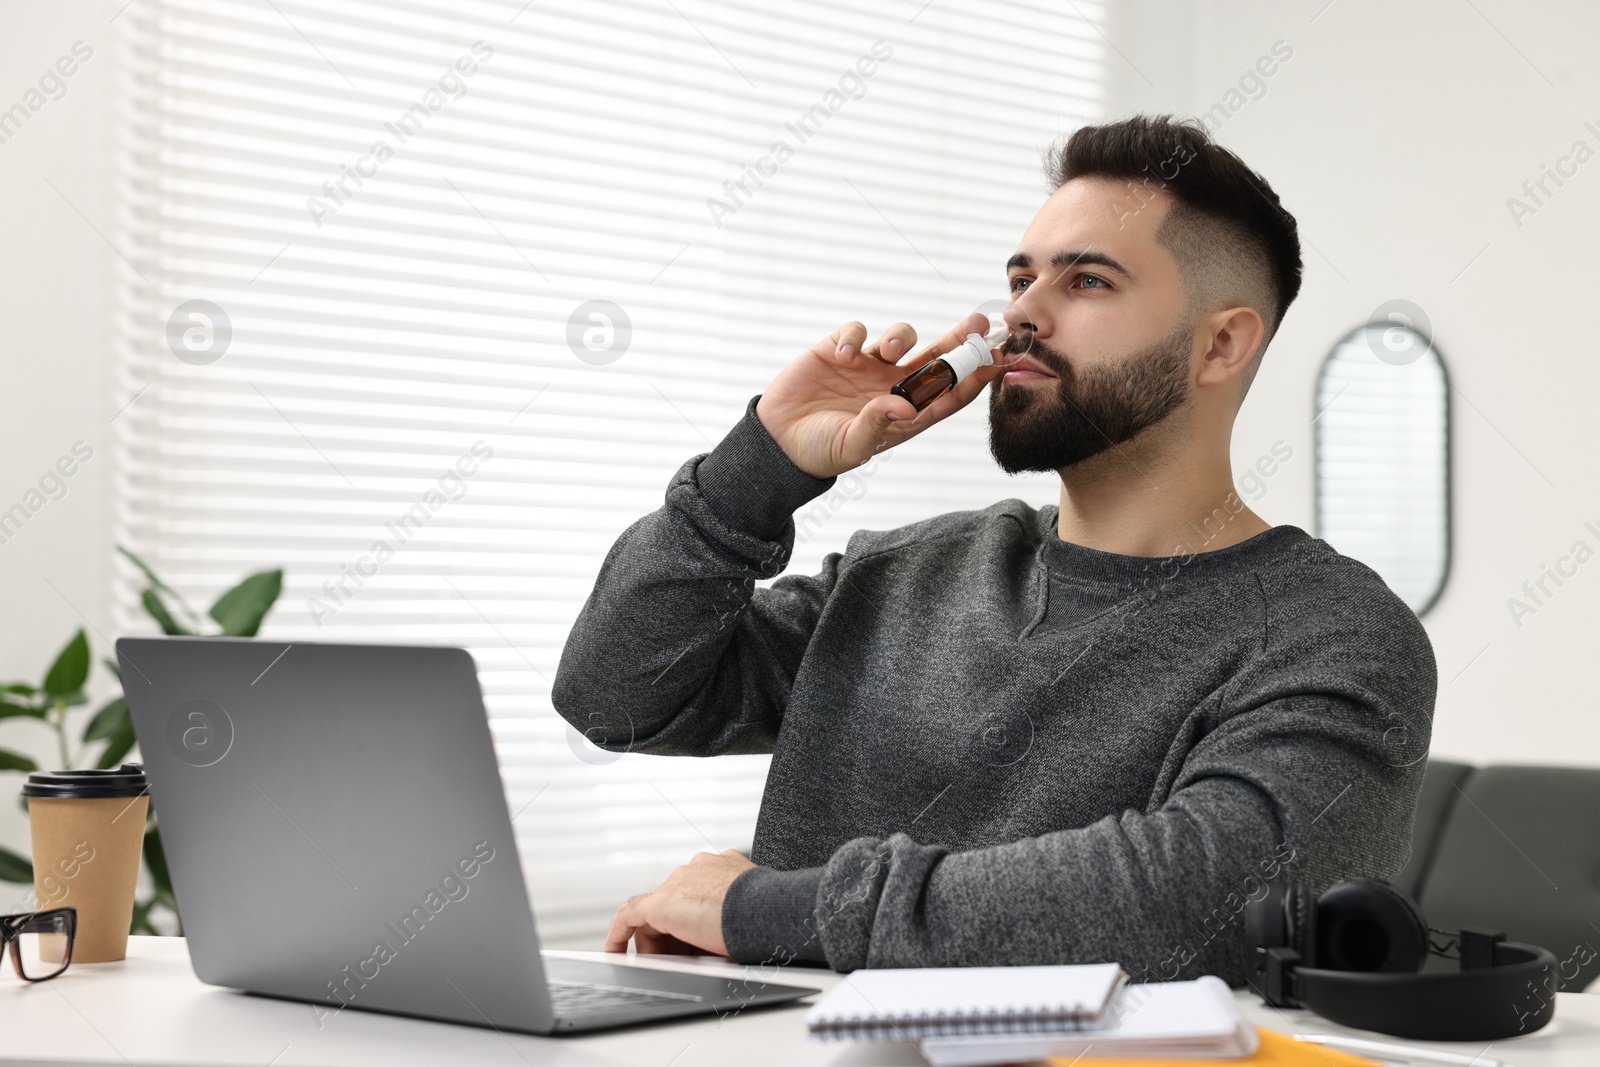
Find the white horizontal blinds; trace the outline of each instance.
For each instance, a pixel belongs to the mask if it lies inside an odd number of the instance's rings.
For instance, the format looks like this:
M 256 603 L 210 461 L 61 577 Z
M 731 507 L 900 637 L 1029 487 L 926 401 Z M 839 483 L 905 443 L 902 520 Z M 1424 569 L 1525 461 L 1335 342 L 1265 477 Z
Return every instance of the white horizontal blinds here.
M 1448 562 L 1448 388 L 1442 361 L 1424 337 L 1394 328 L 1367 327 L 1339 345 L 1324 367 L 1317 389 L 1317 482 L 1319 535 L 1339 550 L 1370 565 L 1415 610 L 1431 603 L 1443 580 Z
M 288 586 L 265 631 L 277 639 L 459 642 L 477 656 L 530 884 L 547 935 L 593 937 L 623 897 L 650 887 L 697 848 L 749 845 L 766 759 L 703 761 L 611 756 L 572 741 L 547 696 L 567 633 L 612 542 L 633 521 L 657 507 L 676 467 L 720 438 L 781 366 L 841 322 L 858 317 L 877 330 L 905 318 L 930 339 L 983 300 L 1003 297 L 1002 264 L 1043 195 L 1039 149 L 1099 110 L 1100 38 L 1077 14 L 1008 4 L 808 5 L 769 9 L 696 1 L 545 5 L 275 0 L 144 0 L 122 14 L 126 84 L 117 130 L 126 270 L 118 337 L 120 466 L 117 537 L 202 603 L 250 569 L 283 564 Z M 985 413 L 976 406 L 836 492 L 807 523 L 791 570 L 813 570 L 859 526 L 889 526 L 1019 493 L 1048 503 L 1053 483 L 1005 480 L 987 457 Z M 166 326 L 175 309 L 200 299 L 221 308 L 233 336 L 214 363 L 174 355 Z M 118 562 L 119 627 L 141 630 L 137 575 Z M 723 184 L 743 179 L 747 163 L 769 171 L 733 200 Z M 794 154 L 761 165 L 780 138 Z M 806 138 L 788 129 L 810 110 Z
M 759 280 L 739 287 L 750 314 L 775 332 L 762 339 L 767 362 L 749 380 L 758 392 L 772 371 L 843 321 L 860 318 L 874 335 L 899 319 L 912 323 L 926 344 L 979 304 L 1006 299 L 1003 265 L 1046 193 L 1039 156 L 1053 137 L 1101 114 L 1102 38 L 1070 6 L 919 3 L 893 20 L 845 6 L 831 8 L 810 81 L 769 108 L 725 177 L 737 177 L 778 139 L 799 149 L 726 223 L 725 250 L 731 276 Z M 853 529 L 892 527 L 946 510 L 982 507 L 1009 495 L 1053 503 L 1059 490 L 1055 477 L 1007 478 L 996 469 L 987 447 L 986 397 L 911 444 L 840 480 L 833 491 L 797 512 L 797 546 L 789 570 L 814 573 L 826 552 L 841 549 Z M 803 145 L 792 127 L 852 63 L 880 38 L 891 54 L 865 82 L 864 96 L 846 103 Z M 1104 5 L 1077 8 L 1098 20 Z

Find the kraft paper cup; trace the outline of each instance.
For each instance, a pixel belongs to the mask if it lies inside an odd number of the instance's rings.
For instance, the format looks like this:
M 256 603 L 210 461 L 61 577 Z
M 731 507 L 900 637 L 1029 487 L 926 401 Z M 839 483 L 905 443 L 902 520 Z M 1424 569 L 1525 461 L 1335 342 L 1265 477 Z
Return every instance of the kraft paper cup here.
M 125 764 L 114 770 L 38 772 L 30 775 L 21 791 L 28 799 L 37 911 L 70 906 L 78 911 L 72 963 L 117 962 L 125 957 L 149 801 L 148 788 L 141 764 Z

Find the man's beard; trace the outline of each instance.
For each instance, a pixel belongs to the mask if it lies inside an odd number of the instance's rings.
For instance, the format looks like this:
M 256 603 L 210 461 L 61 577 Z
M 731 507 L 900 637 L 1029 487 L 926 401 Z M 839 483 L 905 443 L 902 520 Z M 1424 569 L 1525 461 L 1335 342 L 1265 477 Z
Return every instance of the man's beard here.
M 1012 336 L 1002 351 L 1007 355 L 1025 352 L 1058 376 L 1054 390 L 1036 382 L 1006 386 L 997 378 L 990 389 L 990 448 L 997 462 L 1007 473 L 1056 471 L 1079 463 L 1127 441 L 1169 416 L 1187 400 L 1191 333 L 1186 324 L 1164 340 L 1116 364 L 1075 371 L 1065 357 L 1028 334 Z

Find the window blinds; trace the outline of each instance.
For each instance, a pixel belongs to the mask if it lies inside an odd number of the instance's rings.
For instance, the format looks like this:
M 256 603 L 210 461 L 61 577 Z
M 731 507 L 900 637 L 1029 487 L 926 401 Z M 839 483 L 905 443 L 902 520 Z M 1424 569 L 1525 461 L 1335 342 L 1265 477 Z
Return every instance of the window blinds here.
M 657 507 L 678 465 L 712 446 L 780 367 L 843 322 L 861 318 L 875 334 L 901 318 L 930 340 L 985 300 L 1004 300 L 1003 262 L 1044 196 L 1040 150 L 1101 110 L 1103 4 L 933 3 L 760 5 L 694 0 L 606 0 L 580 6 L 407 0 L 145 0 L 120 14 L 122 90 L 114 127 L 119 205 L 116 537 L 200 603 L 254 568 L 285 566 L 285 595 L 262 632 L 276 639 L 455 643 L 478 660 L 524 866 L 547 939 L 588 944 L 624 897 L 647 890 L 699 848 L 749 847 L 767 759 L 671 760 L 595 750 L 553 713 L 548 696 L 561 649 L 606 551 L 626 525 Z M 1054 502 L 1054 478 L 1006 479 L 988 457 L 986 399 L 840 484 L 801 514 L 792 571 L 812 572 L 858 528 L 890 526 L 1011 496 Z M 118 630 L 148 630 L 137 603 L 140 576 L 115 560 Z

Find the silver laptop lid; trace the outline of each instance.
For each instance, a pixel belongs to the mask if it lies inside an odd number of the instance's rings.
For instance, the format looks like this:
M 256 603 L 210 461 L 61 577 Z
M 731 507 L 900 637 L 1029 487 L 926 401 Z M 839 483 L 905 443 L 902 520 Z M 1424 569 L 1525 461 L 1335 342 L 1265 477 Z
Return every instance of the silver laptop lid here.
M 312 1002 L 321 1018 L 346 1006 L 540 1033 L 552 1028 L 552 1013 L 539 948 L 473 659 L 463 649 L 294 643 L 221 638 L 123 638 L 115 645 L 196 975 L 207 983 Z

